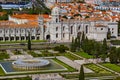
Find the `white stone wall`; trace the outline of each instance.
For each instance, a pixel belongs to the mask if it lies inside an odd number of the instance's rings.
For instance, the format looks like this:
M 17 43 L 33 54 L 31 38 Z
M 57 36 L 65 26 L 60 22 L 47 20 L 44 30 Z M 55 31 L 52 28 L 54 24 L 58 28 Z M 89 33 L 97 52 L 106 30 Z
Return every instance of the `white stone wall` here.
M 108 26 L 109 26 L 111 32 L 111 36 L 116 36 L 114 37 L 118 38 L 118 23 L 116 22 L 108 22 Z

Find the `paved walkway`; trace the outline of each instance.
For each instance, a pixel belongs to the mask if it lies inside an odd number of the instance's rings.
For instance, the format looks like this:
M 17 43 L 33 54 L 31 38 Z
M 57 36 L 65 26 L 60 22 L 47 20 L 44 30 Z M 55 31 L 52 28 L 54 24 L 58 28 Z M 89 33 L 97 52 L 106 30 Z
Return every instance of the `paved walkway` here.
M 84 60 L 75 60 L 74 62 L 78 63 L 80 65 L 89 63 L 93 63 L 100 67 L 101 67 L 107 70 L 120 76 L 120 73 L 117 72 L 110 69 L 99 64 L 96 63 L 104 62 L 99 58 L 97 59 L 86 59 L 82 57 L 80 57 L 80 56 L 73 53 L 69 51 L 66 52 L 70 52 L 68 53 L 72 54 L 83 59 Z M 109 62 L 109 59 L 107 57 L 106 62 Z M 88 71 L 87 72 L 90 70 L 84 69 Z M 86 71 L 85 70 L 85 72 L 86 72 Z
M 7 54 L 10 54 L 8 55 L 13 56 L 15 54 L 10 51 L 12 50 L 6 50 Z
M 78 70 L 80 70 L 80 68 L 82 64 L 79 64 L 63 56 L 60 56 L 56 57 L 56 58 L 62 61 L 72 67 Z M 85 67 L 84 68 L 84 72 L 87 73 L 93 73 L 93 71 Z

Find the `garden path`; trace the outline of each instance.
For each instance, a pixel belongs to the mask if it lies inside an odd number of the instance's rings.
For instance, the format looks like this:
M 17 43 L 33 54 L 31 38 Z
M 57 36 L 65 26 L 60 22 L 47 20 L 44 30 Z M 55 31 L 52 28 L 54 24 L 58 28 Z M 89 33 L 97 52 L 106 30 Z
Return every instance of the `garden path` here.
M 61 61 L 62 61 L 72 67 L 78 70 L 80 70 L 80 68 L 82 64 L 79 64 L 74 61 L 71 60 L 63 56 L 57 56 L 56 58 L 60 60 Z M 87 73 L 93 73 L 93 71 L 85 67 L 84 68 L 84 72 Z M 81 61 L 82 61 L 82 60 L 81 59 Z

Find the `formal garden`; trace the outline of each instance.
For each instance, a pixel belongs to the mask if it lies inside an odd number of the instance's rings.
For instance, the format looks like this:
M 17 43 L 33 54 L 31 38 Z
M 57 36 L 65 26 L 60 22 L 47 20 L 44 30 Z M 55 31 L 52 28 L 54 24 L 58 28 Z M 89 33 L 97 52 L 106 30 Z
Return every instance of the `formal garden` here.
M 78 73 L 74 74 L 73 75 L 72 72 L 75 72 L 79 71 L 65 63 L 61 60 L 60 60 L 55 57 L 62 56 L 63 56 L 71 60 L 71 61 L 80 60 L 96 59 L 101 58 L 101 60 L 102 62 L 94 64 L 95 63 L 87 63 L 83 65 L 85 67 L 93 71 L 93 73 L 85 73 L 84 75 L 86 78 L 91 77 L 99 77 L 110 76 L 114 78 L 117 76 L 116 74 L 110 71 L 105 69 L 106 68 L 107 68 L 116 72 L 120 73 L 120 67 L 119 63 L 120 59 L 119 51 L 120 53 L 120 48 L 110 47 L 107 45 L 107 41 L 105 40 L 102 42 L 97 42 L 93 40 L 89 40 L 86 38 L 82 39 L 80 43 L 79 37 L 75 38 L 77 39 L 73 39 L 71 44 L 69 45 L 71 46 L 61 45 L 63 44 L 58 45 L 55 43 L 56 44 L 51 44 L 53 45 L 55 45 L 51 47 L 51 45 L 47 43 L 48 44 L 43 43 L 42 46 L 46 45 L 46 46 L 50 47 L 50 49 L 46 48 L 42 49 L 37 49 L 37 50 L 31 46 L 33 46 L 36 44 L 32 45 L 32 41 L 29 39 L 26 45 L 26 42 L 25 44 L 27 49 L 23 49 L 27 54 L 32 56 L 36 58 L 41 58 L 39 57 L 46 58 L 52 58 L 53 61 L 59 65 L 60 65 L 67 69 L 56 70 L 52 71 L 53 70 L 42 72 L 33 72 L 25 73 L 23 74 L 43 73 L 47 73 L 52 72 L 52 73 L 56 72 L 60 73 L 67 72 L 71 72 L 71 73 L 72 74 L 64 74 L 66 75 L 60 74 L 64 77 L 68 79 L 74 78 L 72 79 L 79 78 L 79 74 Z M 10 58 L 6 51 L 1 51 L 0 53 L 1 57 L 2 55 L 1 60 Z M 18 49 L 14 49 L 10 51 L 14 53 L 14 55 L 24 55 L 24 54 L 20 52 L 22 51 Z M 15 75 L 13 74 L 5 74 L 2 68 L 0 68 L 0 74 L 1 76 L 6 75 Z M 106 60 L 106 58 L 109 58 L 110 60 L 109 64 Z M 96 64 L 98 64 L 104 67 L 101 67 Z
M 101 65 L 110 69 L 119 73 L 120 73 L 120 65 L 118 64 L 106 63 L 100 63 Z
M 100 67 L 95 64 L 88 64 L 84 65 L 84 66 L 92 70 L 96 73 L 100 74 L 104 73 L 102 74 L 113 74 L 111 72 L 104 69 Z

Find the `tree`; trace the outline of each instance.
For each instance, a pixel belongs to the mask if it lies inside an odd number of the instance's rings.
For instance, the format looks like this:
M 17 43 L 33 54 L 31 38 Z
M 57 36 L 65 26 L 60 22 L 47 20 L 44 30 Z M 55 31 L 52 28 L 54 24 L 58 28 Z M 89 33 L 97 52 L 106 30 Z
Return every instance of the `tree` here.
M 79 76 L 79 80 L 85 80 L 84 73 L 83 65 L 81 65 Z
M 0 12 L 4 11 L 3 10 L 1 4 L 0 7 Z
M 72 37 L 71 49 L 72 52 L 75 52 L 76 48 L 75 49 L 74 38 Z
M 69 50 L 69 48 L 67 46 L 61 45 L 59 46 L 54 47 L 55 52 L 56 51 L 60 51 L 58 52 L 63 53 L 67 50 Z
M 120 33 L 120 19 L 118 22 L 118 33 Z
M 31 35 L 30 37 L 30 32 L 28 32 L 28 50 L 31 50 L 31 37 L 30 39 Z
M 117 58 L 120 64 L 120 47 L 118 48 L 117 49 Z
M 104 38 L 103 43 L 104 50 L 107 50 L 108 48 L 106 38 L 105 40 Z
M 80 44 L 81 46 L 80 37 L 79 35 L 77 38 L 78 39 L 77 42 L 78 40 L 77 45 L 79 49 L 77 50 L 80 50 Z
M 105 62 L 105 61 L 107 57 L 107 55 L 105 54 L 103 54 L 100 56 L 102 61 Z
M 116 47 L 111 47 L 109 57 L 111 63 L 117 64 L 118 62 L 117 55 L 116 52 L 117 54 Z

